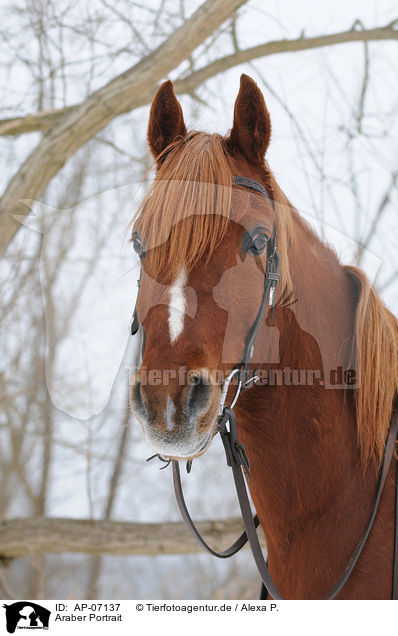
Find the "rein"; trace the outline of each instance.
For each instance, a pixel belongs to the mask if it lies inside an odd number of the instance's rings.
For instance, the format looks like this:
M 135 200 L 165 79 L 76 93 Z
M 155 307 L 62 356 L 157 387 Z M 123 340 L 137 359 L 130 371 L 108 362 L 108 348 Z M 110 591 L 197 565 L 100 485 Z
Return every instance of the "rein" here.
M 256 381 L 257 377 L 245 379 L 247 369 L 253 350 L 253 345 L 268 302 L 271 306 L 273 312 L 275 290 L 279 280 L 280 260 L 276 245 L 276 238 L 274 230 L 267 244 L 267 255 L 263 294 L 259 310 L 246 338 L 241 362 L 235 367 L 223 383 L 219 408 L 217 429 L 223 443 L 226 456 L 227 465 L 231 467 L 245 530 L 230 547 L 222 551 L 217 551 L 210 547 L 199 533 L 188 511 L 183 493 L 179 465 L 178 461 L 172 461 L 174 491 L 179 509 L 185 522 L 195 539 L 207 552 L 219 558 L 228 558 L 234 555 L 248 542 L 256 565 L 262 580 L 261 599 L 266 599 L 268 594 L 275 600 L 283 600 L 272 578 L 262 552 L 256 529 L 259 524 L 258 515 L 253 518 L 243 470 L 250 483 L 250 464 L 243 445 L 239 443 L 236 417 L 233 409 L 244 386 Z M 390 426 L 385 446 L 382 466 L 379 477 L 374 505 L 366 527 L 348 561 L 340 578 L 323 600 L 335 600 L 342 590 L 353 571 L 361 555 L 376 519 L 381 497 L 393 458 L 398 434 L 398 404 Z M 392 588 L 392 600 L 398 600 L 398 461 L 396 467 L 394 553 Z M 240 176 L 233 176 L 233 183 L 261 193 L 273 204 L 265 188 L 254 180 Z M 229 407 L 225 404 L 230 383 L 236 375 L 238 382 L 236 391 Z M 140 324 L 135 310 L 130 333 L 136 333 Z M 191 461 L 187 461 L 187 472 L 190 472 Z

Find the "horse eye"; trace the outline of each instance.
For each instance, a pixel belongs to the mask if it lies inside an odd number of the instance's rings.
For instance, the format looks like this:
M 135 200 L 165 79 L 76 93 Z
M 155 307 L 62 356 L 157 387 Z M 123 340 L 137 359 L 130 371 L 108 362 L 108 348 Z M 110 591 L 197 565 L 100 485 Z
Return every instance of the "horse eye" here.
M 132 237 L 131 241 L 132 239 L 133 249 L 141 259 L 144 255 L 144 244 L 140 236 L 137 231 L 134 231 Z
M 246 247 L 246 251 L 256 255 L 261 255 L 265 250 L 268 240 L 268 236 L 264 233 L 260 233 L 252 238 L 250 236 L 250 240 Z
M 251 244 L 251 251 L 256 254 L 261 254 L 264 252 L 268 239 L 267 235 L 263 234 L 260 234 L 254 238 Z

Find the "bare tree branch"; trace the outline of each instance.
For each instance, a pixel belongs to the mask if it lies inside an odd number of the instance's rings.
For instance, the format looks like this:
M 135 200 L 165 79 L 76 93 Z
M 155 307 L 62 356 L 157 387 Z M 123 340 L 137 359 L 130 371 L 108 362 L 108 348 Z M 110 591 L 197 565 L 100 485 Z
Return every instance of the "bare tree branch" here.
M 104 520 L 110 520 L 115 502 L 116 494 L 120 480 L 126 455 L 130 429 L 129 426 L 130 411 L 127 408 L 122 424 L 122 428 L 118 448 L 109 485 L 109 489 L 103 517 Z M 102 560 L 100 555 L 96 555 L 92 558 L 89 575 L 89 582 L 87 586 L 87 598 L 97 598 L 98 594 L 98 584 L 101 572 Z M 137 353 L 137 359 L 141 348 L 139 345 Z M 136 367 L 138 365 L 136 359 Z
M 86 101 L 68 113 L 41 141 L 11 180 L 0 202 L 0 253 L 4 251 L 20 227 L 12 215 L 26 212 L 22 199 L 38 199 L 43 193 L 51 180 L 74 153 L 108 124 L 114 117 L 148 102 L 152 96 L 158 82 L 175 68 L 247 0 L 206 0 L 193 15 L 158 48 L 130 69 L 115 78 L 90 96 Z
M 397 182 L 398 176 L 398 172 L 393 172 L 391 175 L 391 181 L 383 196 L 373 217 L 371 225 L 365 237 L 359 242 L 355 257 L 355 265 L 360 266 L 364 251 L 368 248 L 373 238 L 375 237 L 377 228 L 391 200 L 391 196 Z
M 40 111 L 36 113 L 21 117 L 10 118 L 2 120 L 0 120 L 0 135 L 5 136 L 9 135 L 14 136 L 24 133 L 35 132 L 44 132 L 53 126 L 69 113 L 77 108 L 75 106 L 71 106 L 69 107 L 45 111 Z
M 191 94 L 200 84 L 214 76 L 242 63 L 246 63 L 255 59 L 281 53 L 301 51 L 352 42 L 366 42 L 382 40 L 398 40 L 398 29 L 394 28 L 396 20 L 385 26 L 372 29 L 364 29 L 360 30 L 353 28 L 347 31 L 331 34 L 312 37 L 301 37 L 289 40 L 287 39 L 269 42 L 244 50 L 236 49 L 234 53 L 218 59 L 188 76 L 176 81 L 175 86 L 176 92 Z M 56 110 L 40 112 L 23 117 L 11 118 L 0 121 L 0 136 L 21 134 L 34 131 L 47 131 L 72 111 L 77 110 L 81 104 Z M 146 105 L 147 101 L 140 100 L 136 107 Z
M 1 558 L 17 558 L 34 554 L 74 552 L 78 553 L 124 555 L 186 554 L 203 551 L 201 547 L 196 543 L 183 522 L 165 523 L 132 523 L 126 522 L 46 518 L 4 520 L 0 525 Z M 226 545 L 232 543 L 242 531 L 241 519 L 205 521 L 197 523 L 198 529 L 216 549 L 224 549 Z
M 398 40 L 398 29 L 394 28 L 395 21 L 383 27 L 366 30 L 357 30 L 353 29 L 343 32 L 307 38 L 303 37 L 290 40 L 280 40 L 266 43 L 244 50 L 238 50 L 227 56 L 218 59 L 175 84 L 177 92 L 185 92 L 189 93 L 202 83 L 215 75 L 240 64 L 246 63 L 255 59 L 281 53 L 301 51 L 345 43 L 362 41 L 366 42 L 380 40 Z

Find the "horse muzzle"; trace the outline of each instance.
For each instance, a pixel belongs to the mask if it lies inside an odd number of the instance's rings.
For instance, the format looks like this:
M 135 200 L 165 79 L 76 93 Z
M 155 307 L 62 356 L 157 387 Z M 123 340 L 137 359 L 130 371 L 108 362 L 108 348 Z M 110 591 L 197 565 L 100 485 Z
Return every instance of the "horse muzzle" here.
M 140 372 L 135 376 L 135 380 L 130 392 L 130 403 L 132 411 L 141 424 L 148 443 L 155 452 L 165 457 L 176 459 L 189 459 L 200 455 L 207 449 L 216 430 L 219 400 L 220 400 L 220 387 L 211 381 L 211 375 L 208 370 L 202 369 L 189 372 L 189 383 L 180 386 L 176 384 L 170 385 L 151 386 L 147 382 L 143 383 Z

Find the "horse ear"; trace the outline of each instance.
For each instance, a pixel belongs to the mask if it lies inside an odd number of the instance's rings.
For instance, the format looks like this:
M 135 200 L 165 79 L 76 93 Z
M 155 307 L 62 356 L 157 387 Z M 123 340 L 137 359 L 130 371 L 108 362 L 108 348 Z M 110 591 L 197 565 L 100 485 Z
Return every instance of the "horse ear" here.
M 240 81 L 240 89 L 235 103 L 234 112 L 234 121 L 232 130 L 228 139 L 228 144 L 234 149 L 241 151 L 250 162 L 256 164 L 263 164 L 265 153 L 269 144 L 271 132 L 271 123 L 269 114 L 262 94 L 257 85 L 249 76 L 242 74 Z
M 151 106 L 148 129 L 148 142 L 152 153 L 157 160 L 161 162 L 158 157 L 165 149 L 170 144 L 180 136 L 185 136 L 187 132 L 185 125 L 181 106 L 178 101 L 175 94 L 172 82 L 168 80 L 161 85 L 156 93 Z

